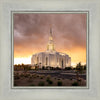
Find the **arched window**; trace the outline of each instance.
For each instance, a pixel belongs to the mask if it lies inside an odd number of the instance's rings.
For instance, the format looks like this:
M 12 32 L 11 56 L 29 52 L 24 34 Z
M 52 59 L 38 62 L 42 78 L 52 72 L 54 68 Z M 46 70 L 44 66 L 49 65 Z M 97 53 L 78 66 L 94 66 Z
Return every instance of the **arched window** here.
M 48 57 L 46 57 L 46 65 L 48 65 Z
M 37 57 L 37 65 L 39 62 L 39 57 Z
M 62 61 L 62 69 L 63 67 L 63 59 Z
M 68 57 L 67 59 L 67 64 L 68 62 Z

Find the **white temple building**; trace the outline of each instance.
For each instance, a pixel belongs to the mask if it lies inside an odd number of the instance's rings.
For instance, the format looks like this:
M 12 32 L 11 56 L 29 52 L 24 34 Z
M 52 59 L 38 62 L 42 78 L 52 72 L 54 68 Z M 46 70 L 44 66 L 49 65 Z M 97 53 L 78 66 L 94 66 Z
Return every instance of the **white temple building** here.
M 40 52 L 32 55 L 31 62 L 32 65 L 36 65 L 34 64 L 40 65 L 38 66 L 42 68 L 42 66 L 46 67 L 50 66 L 51 67 L 57 67 L 62 68 L 62 69 L 66 67 L 70 67 L 71 65 L 71 57 L 68 57 L 70 56 L 64 53 L 58 52 L 57 52 L 54 47 L 54 45 L 52 33 L 52 29 L 50 29 L 49 42 L 48 40 L 47 49 L 45 52 Z

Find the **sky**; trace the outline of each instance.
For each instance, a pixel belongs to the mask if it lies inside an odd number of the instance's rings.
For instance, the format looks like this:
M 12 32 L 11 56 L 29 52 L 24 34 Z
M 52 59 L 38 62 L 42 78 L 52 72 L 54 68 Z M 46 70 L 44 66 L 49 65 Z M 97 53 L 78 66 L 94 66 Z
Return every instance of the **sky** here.
M 78 63 L 80 62 L 83 64 L 87 63 L 86 62 L 86 22 L 86 15 L 85 13 L 81 14 L 79 13 L 75 14 L 52 14 L 40 13 L 35 14 L 29 13 L 24 14 L 18 13 L 20 14 L 16 13 L 13 15 L 14 29 L 14 64 L 23 64 L 21 63 L 27 64 L 31 64 L 31 56 L 36 53 L 46 51 L 47 44 L 49 39 L 50 27 L 52 27 L 54 44 L 55 44 L 55 50 L 59 52 L 67 53 L 71 58 L 71 65 L 74 66 Z

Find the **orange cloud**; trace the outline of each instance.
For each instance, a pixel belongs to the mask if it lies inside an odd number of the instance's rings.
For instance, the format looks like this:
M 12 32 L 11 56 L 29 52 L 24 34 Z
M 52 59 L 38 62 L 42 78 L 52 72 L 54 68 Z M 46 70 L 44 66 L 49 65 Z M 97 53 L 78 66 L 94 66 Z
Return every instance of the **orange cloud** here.
M 72 62 L 73 63 L 77 63 L 81 61 L 81 62 L 86 63 L 86 14 L 14 14 L 14 58 L 25 58 L 25 61 L 27 58 L 30 64 L 30 60 L 29 59 L 32 54 L 39 52 L 45 51 L 47 46 L 48 38 L 49 33 L 50 25 L 52 25 L 54 41 L 55 45 L 56 51 L 60 52 L 64 52 L 71 56 Z M 18 63 L 18 59 L 17 59 L 17 63 Z

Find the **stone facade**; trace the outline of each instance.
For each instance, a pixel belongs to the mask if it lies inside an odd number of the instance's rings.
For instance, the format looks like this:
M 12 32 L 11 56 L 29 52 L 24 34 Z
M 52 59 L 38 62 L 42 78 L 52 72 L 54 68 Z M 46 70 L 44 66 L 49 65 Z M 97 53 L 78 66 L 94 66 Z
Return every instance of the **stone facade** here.
M 48 67 L 46 66 L 56 67 L 63 68 L 72 66 L 71 65 L 71 56 L 70 58 L 67 54 L 55 51 L 54 46 L 52 34 L 52 30 L 50 28 L 50 32 L 49 41 L 47 46 L 47 50 L 44 52 L 37 53 L 33 55 L 32 54 L 31 63 L 33 65 L 38 64 L 36 65 L 40 65 L 38 66 L 42 68 L 42 66 Z

